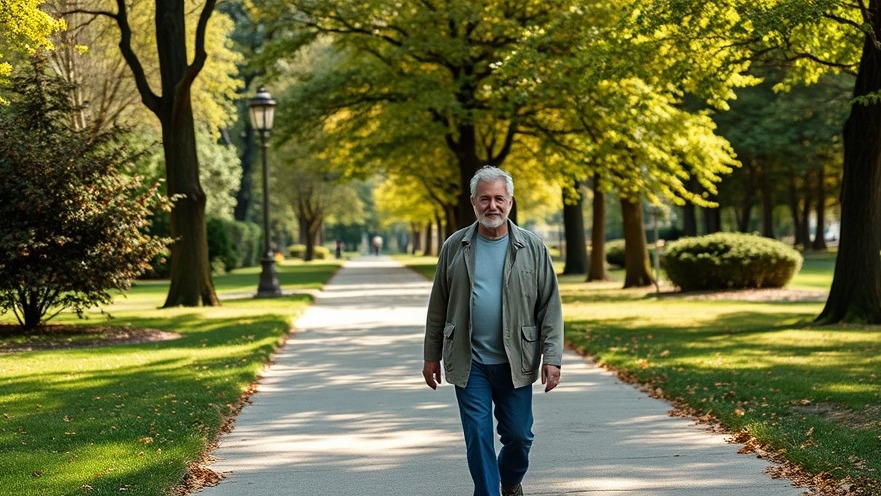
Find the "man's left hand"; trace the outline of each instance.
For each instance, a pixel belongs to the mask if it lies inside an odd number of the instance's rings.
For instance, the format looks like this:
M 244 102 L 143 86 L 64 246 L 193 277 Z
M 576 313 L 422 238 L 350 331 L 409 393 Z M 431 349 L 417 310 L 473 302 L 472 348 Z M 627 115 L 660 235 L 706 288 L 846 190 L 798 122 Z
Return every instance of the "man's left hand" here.
M 548 392 L 555 388 L 559 383 L 561 373 L 560 368 L 554 365 L 545 364 L 542 366 L 541 379 L 542 384 L 545 384 L 545 392 Z

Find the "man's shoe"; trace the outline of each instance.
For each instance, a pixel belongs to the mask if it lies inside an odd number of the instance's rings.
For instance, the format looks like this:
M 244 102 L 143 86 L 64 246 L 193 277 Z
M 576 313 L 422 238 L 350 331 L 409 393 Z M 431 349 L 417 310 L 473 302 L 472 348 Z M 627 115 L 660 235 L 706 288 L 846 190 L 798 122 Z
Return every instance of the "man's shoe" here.
M 521 483 L 515 486 L 509 486 L 502 484 L 502 496 L 523 496 L 523 492 Z

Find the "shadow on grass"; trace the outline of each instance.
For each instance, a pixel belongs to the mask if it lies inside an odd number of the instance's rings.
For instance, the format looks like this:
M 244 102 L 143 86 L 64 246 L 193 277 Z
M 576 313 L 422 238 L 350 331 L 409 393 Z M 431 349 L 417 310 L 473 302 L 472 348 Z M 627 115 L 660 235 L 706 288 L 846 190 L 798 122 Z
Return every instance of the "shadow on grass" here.
M 154 343 L 32 352 L 3 356 L 4 380 L 0 386 L 0 487 L 12 494 L 72 494 L 91 487 L 95 494 L 115 494 L 124 489 L 140 494 L 167 494 L 180 481 L 188 462 L 194 461 L 236 410 L 241 394 L 256 378 L 291 327 L 291 312 L 285 309 L 288 303 L 302 305 L 311 299 L 305 295 L 277 299 L 271 312 L 230 310 L 234 316 L 215 315 L 214 309 L 189 311 L 164 317 L 125 319 L 129 325 L 177 331 L 183 335 L 180 339 Z

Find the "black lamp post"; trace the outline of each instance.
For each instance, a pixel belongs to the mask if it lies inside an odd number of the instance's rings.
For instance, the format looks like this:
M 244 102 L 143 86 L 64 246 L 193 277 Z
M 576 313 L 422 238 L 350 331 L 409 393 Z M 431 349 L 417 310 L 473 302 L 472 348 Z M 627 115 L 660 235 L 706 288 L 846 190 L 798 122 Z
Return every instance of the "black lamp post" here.
M 274 254 L 270 242 L 269 190 L 267 156 L 269 135 L 273 125 L 275 102 L 268 91 L 262 85 L 258 90 L 257 95 L 249 102 L 251 123 L 254 129 L 260 134 L 262 157 L 263 213 L 264 255 L 261 261 L 262 269 L 258 288 L 257 297 L 277 297 L 282 295 L 276 271 Z

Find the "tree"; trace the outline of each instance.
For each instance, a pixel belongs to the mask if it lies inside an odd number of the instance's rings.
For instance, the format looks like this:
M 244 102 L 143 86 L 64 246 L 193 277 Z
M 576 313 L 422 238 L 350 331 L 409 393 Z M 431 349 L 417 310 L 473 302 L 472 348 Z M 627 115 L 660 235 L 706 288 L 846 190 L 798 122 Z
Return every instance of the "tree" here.
M 301 143 L 287 142 L 278 148 L 282 157 L 280 166 L 273 169 L 274 196 L 292 208 L 300 231 L 300 242 L 305 244 L 304 260 L 309 261 L 314 259 L 315 247 L 320 241 L 320 235 L 326 220 L 333 217 L 343 220 L 350 220 L 360 217 L 362 207 L 357 193 L 349 183 L 340 179 L 322 157 L 313 153 L 308 146 Z
M 193 59 L 188 62 L 185 2 L 175 0 L 155 0 L 155 28 L 161 93 L 154 92 L 141 60 L 132 45 L 132 27 L 129 22 L 129 8 L 125 0 L 116 0 L 117 12 L 80 10 L 82 12 L 106 16 L 115 20 L 120 34 L 119 48 L 133 74 L 138 92 L 144 105 L 158 118 L 161 127 L 168 193 L 175 201 L 171 214 L 171 232 L 174 242 L 171 249 L 171 283 L 164 307 L 182 306 L 219 305 L 211 276 L 208 251 L 205 209 L 206 198 L 200 182 L 192 99 L 192 88 L 208 57 L 206 49 L 207 26 L 217 0 L 206 0 L 200 11 L 194 37 Z
M 881 1 L 871 0 L 863 15 L 864 26 L 870 28 L 863 36 L 863 46 L 854 91 L 855 102 L 845 123 L 843 135 L 844 157 L 844 172 L 841 195 L 842 210 L 839 246 L 833 280 L 825 307 L 816 320 L 821 323 L 860 322 L 875 324 L 881 323 L 881 260 L 878 255 L 881 244 L 881 101 L 878 97 L 881 92 L 881 52 L 876 41 L 881 32 Z
M 580 184 L 575 180 L 571 193 L 567 188 L 563 188 L 563 220 L 566 240 L 565 255 L 565 263 L 563 274 L 586 274 L 588 266 L 584 224 L 583 206 L 584 202 Z
M 159 123 L 154 121 L 150 110 L 142 104 L 135 79 L 119 47 L 119 33 L 115 19 L 85 11 L 98 9 L 107 3 L 103 0 L 47 0 L 45 9 L 65 21 L 67 28 L 52 38 L 57 48 L 49 53 L 54 70 L 71 84 L 75 91 L 70 97 L 82 110 L 77 116 L 80 125 L 98 125 L 101 130 L 121 126 L 135 129 L 159 128 Z M 209 134 L 216 141 L 218 137 L 218 130 L 229 126 L 236 117 L 232 102 L 239 97 L 235 92 L 242 86 L 237 77 L 237 65 L 242 56 L 232 48 L 228 38 L 233 29 L 233 21 L 223 13 L 214 13 L 209 24 L 205 28 L 205 51 L 211 54 L 193 84 L 192 95 L 194 106 L 200 110 L 195 120 L 198 130 Z M 130 7 L 127 18 L 132 31 L 130 40 L 131 50 L 136 53 L 151 85 L 161 84 L 157 77 L 160 71 L 153 11 L 144 4 L 139 3 Z M 198 22 L 200 0 L 183 0 L 186 11 L 185 25 L 188 37 L 194 37 Z
M 473 221 L 468 184 L 475 171 L 484 164 L 502 166 L 511 153 L 524 119 L 528 119 L 545 101 L 521 97 L 520 89 L 499 78 L 495 66 L 529 37 L 554 23 L 557 15 L 567 11 L 571 1 L 474 2 L 459 0 L 451 2 L 409 1 L 393 5 L 380 1 L 352 3 L 347 1 L 315 2 L 302 0 L 293 2 L 270 1 L 260 4 L 261 19 L 269 23 L 269 30 L 283 31 L 266 51 L 267 67 L 277 66 L 271 60 L 285 53 L 292 54 L 312 42 L 330 40 L 336 53 L 335 63 L 306 70 L 300 78 L 299 99 L 288 102 L 296 112 L 298 123 L 321 122 L 353 129 L 347 122 L 370 120 L 392 126 L 403 133 L 430 130 L 436 143 L 446 147 L 457 165 L 458 196 L 455 226 L 461 227 Z M 363 129 L 348 139 L 373 146 L 375 139 Z M 571 50 L 575 49 L 548 41 L 546 50 Z
M 735 163 L 725 142 L 712 135 L 712 122 L 704 115 L 690 116 L 677 107 L 686 91 L 716 102 L 725 100 L 732 86 L 749 82 L 735 69 L 720 72 L 717 61 L 735 59 L 740 50 L 718 42 L 687 47 L 690 54 L 707 52 L 699 64 L 672 63 L 669 54 L 686 49 L 686 41 L 671 42 L 656 34 L 644 35 L 633 26 L 643 2 L 620 3 L 521 0 L 516 2 L 402 2 L 392 6 L 384 2 L 263 2 L 261 16 L 278 35 L 266 49 L 267 68 L 278 72 L 274 57 L 316 44 L 330 44 L 325 64 L 303 64 L 301 58 L 287 57 L 296 74 L 296 92 L 286 99 L 296 116 L 288 122 L 326 126 L 339 135 L 345 152 L 371 158 L 352 161 L 360 166 L 381 160 L 389 142 L 409 147 L 414 143 L 443 144 L 455 160 L 458 177 L 457 227 L 472 218 L 467 185 L 478 166 L 507 164 L 530 145 L 552 143 L 558 153 L 566 153 L 571 169 L 537 161 L 539 173 L 551 178 L 563 176 L 585 181 L 598 170 L 609 188 L 623 186 L 627 196 L 656 195 L 709 203 L 681 186 L 685 175 L 693 176 L 708 189 Z
M 25 60 L 37 50 L 54 48 L 49 36 L 65 27 L 64 21 L 52 17 L 38 7 L 44 2 L 40 0 L 19 0 L 15 1 L 4 1 L 0 10 L 0 82 L 5 82 L 12 72 L 14 66 L 9 60 L 16 61 Z M 1 96 L 0 103 L 5 103 Z
M 602 189 L 598 183 L 599 179 L 595 177 L 592 182 L 592 190 L 593 194 L 592 207 L 592 221 L 591 240 L 590 263 L 589 269 L 587 277 L 587 281 L 601 281 L 606 279 L 605 262 L 605 196 Z
M 824 206 L 837 200 L 832 193 L 832 180 L 840 175 L 840 124 L 843 120 L 848 96 L 842 85 L 842 77 L 825 77 L 813 86 L 795 85 L 789 92 L 775 92 L 772 87 L 781 80 L 781 74 L 764 71 L 766 80 L 759 86 L 738 91 L 738 100 L 731 102 L 731 110 L 713 115 L 721 134 L 730 141 L 743 165 L 720 187 L 719 202 L 726 206 L 734 206 L 737 213 L 739 231 L 748 232 L 760 229 L 764 236 L 774 238 L 776 232 L 773 213 L 775 207 L 787 205 L 792 212 L 797 244 L 810 248 L 808 221 L 812 213 L 816 213 L 818 235 L 813 239 L 823 243 Z M 754 207 L 759 207 L 761 213 L 753 215 Z
M 381 228 L 389 228 L 394 221 L 405 222 L 409 226 L 411 236 L 414 240 L 414 253 L 420 243 L 420 235 L 427 226 L 427 230 L 431 231 L 431 223 L 437 208 L 436 200 L 432 196 L 432 192 L 421 182 L 397 175 L 392 175 L 385 180 L 376 191 L 375 195 L 377 212 L 385 222 L 381 223 Z M 430 251 L 430 236 L 426 241 L 425 251 Z
M 148 261 L 161 251 L 168 241 L 144 234 L 153 209 L 168 205 L 157 192 L 158 185 L 144 188 L 138 179 L 122 173 L 133 162 L 133 154 L 117 141 L 118 133 L 103 132 L 94 128 L 78 129 L 70 117 L 78 110 L 69 104 L 67 85 L 45 74 L 43 63 L 36 63 L 33 74 L 14 79 L 17 94 L 9 107 L 0 112 L 0 216 L 5 221 L 0 236 L 0 310 L 13 312 L 23 328 L 35 329 L 65 309 L 71 309 L 79 315 L 90 306 L 111 303 L 110 290 L 125 290 L 148 266 Z
M 881 33 L 881 1 L 851 3 L 838 0 L 808 0 L 766 1 L 738 0 L 724 5 L 733 14 L 726 17 L 729 26 L 717 29 L 714 18 L 706 25 L 704 38 L 725 38 L 730 44 L 750 48 L 754 58 L 772 58 L 775 63 L 786 63 L 790 69 L 778 89 L 788 89 L 796 82 L 815 83 L 824 74 L 852 73 L 856 75 L 849 112 L 843 131 L 843 172 L 841 188 L 841 218 L 840 239 L 832 285 L 825 307 L 817 319 L 817 323 L 881 323 L 881 258 L 878 253 L 881 246 L 881 103 L 881 50 L 876 41 Z M 705 11 L 706 2 L 696 1 L 657 2 L 658 8 L 645 16 L 656 26 L 680 26 L 684 15 Z

